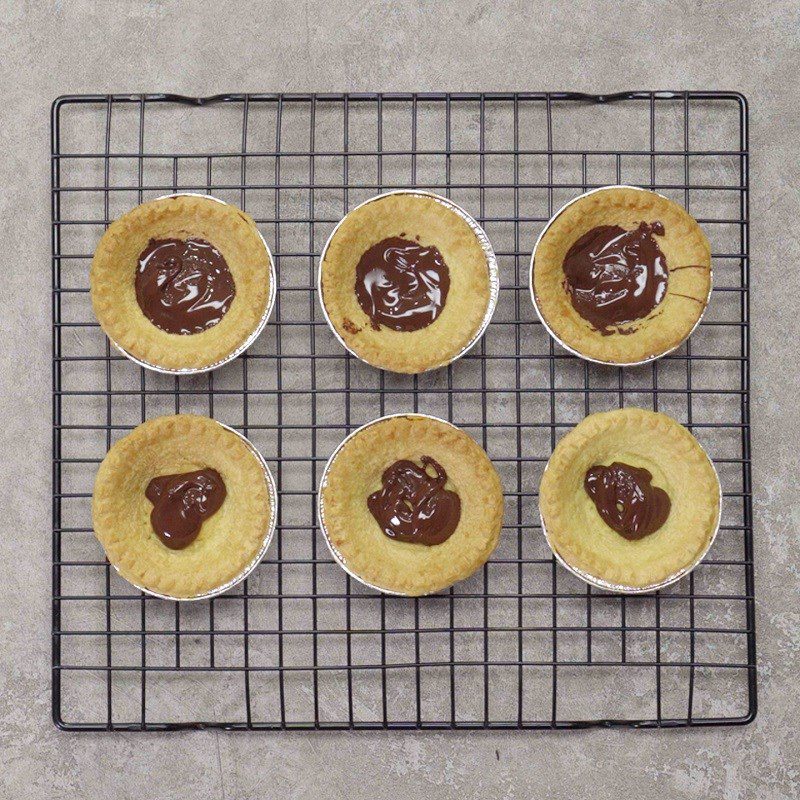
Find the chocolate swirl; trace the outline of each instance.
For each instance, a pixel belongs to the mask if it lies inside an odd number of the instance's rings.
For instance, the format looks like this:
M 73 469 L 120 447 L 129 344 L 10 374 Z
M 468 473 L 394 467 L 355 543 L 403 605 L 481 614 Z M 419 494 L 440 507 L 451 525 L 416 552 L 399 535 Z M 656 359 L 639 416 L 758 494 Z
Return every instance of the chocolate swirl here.
M 140 255 L 135 280 L 136 297 L 141 310 L 154 325 L 168 333 L 177 334 L 193 334 L 201 332 L 217 324 L 227 312 L 235 295 L 234 281 L 224 257 L 213 245 L 203 239 L 164 239 L 151 241 Z
M 568 251 L 563 262 L 566 290 L 576 311 L 604 336 L 613 333 L 613 328 L 647 317 L 666 296 L 668 280 L 668 269 L 665 257 L 652 235 L 663 236 L 665 232 L 662 222 L 656 221 L 650 224 L 643 222 L 634 230 L 627 231 L 620 226 L 610 225 L 595 227 L 579 238 Z M 629 334 L 633 329 L 618 331 Z
M 369 316 L 373 328 L 378 331 L 381 325 L 396 331 L 412 332 L 427 327 L 439 316 L 445 304 L 450 285 L 449 269 L 437 247 L 430 247 L 398 237 L 390 237 L 369 248 L 363 255 L 357 264 L 355 291 L 360 307 Z
M 586 471 L 584 482 L 585 490 L 594 503 L 598 513 L 607 525 L 628 540 L 640 539 L 658 530 L 667 521 L 671 508 L 670 496 L 662 489 L 651 485 L 652 475 L 648 470 L 631 466 L 621 462 L 614 462 L 609 466 L 595 466 Z
M 152 527 L 162 543 L 171 549 L 183 549 L 194 541 L 200 531 L 202 523 L 218 511 L 227 496 L 226 487 L 220 474 L 215 470 L 207 468 L 199 471 L 156 477 L 150 481 L 145 491 L 146 497 L 154 506 L 150 516 Z
M 454 533 L 460 519 L 461 503 L 458 494 L 444 488 L 448 478 L 444 469 L 433 459 L 427 456 L 421 456 L 421 467 L 409 460 L 398 460 L 386 469 L 382 476 L 382 488 L 369 496 L 367 502 L 368 508 L 385 535 L 395 540 L 432 546 L 444 542 Z M 436 474 L 431 476 L 429 468 Z

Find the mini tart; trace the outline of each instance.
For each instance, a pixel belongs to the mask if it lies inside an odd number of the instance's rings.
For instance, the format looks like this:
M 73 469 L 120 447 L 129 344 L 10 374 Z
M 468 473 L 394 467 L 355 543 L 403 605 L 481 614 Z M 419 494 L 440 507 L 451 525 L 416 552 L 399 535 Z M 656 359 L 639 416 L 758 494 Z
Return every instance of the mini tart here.
M 545 469 L 540 486 L 540 513 L 548 541 L 555 553 L 568 565 L 593 581 L 611 585 L 619 590 L 643 591 L 676 579 L 695 566 L 707 551 L 716 533 L 720 512 L 720 483 L 712 463 L 693 435 L 675 420 L 663 414 L 634 408 L 589 415 L 558 443 Z M 615 461 L 649 470 L 653 477 L 652 484 L 665 490 L 670 497 L 671 507 L 668 518 L 658 530 L 638 540 L 630 541 L 605 524 L 584 488 L 584 473 L 593 466 L 610 464 Z
M 251 217 L 233 206 L 202 196 L 176 195 L 143 203 L 113 222 L 101 238 L 92 261 L 90 273 L 90 292 L 94 312 L 103 330 L 115 344 L 132 356 L 149 365 L 169 370 L 199 370 L 211 368 L 242 347 L 258 327 L 267 311 L 272 293 L 272 263 L 270 255 Z M 167 333 L 153 324 L 141 310 L 135 293 L 135 278 L 139 257 L 151 239 L 190 239 L 204 239 L 216 247 L 225 259 L 234 281 L 236 293 L 227 312 L 216 325 L 199 333 L 186 335 Z
M 322 304 L 331 325 L 343 345 L 355 355 L 375 367 L 399 373 L 418 373 L 448 364 L 474 343 L 491 315 L 497 296 L 494 254 L 484 232 L 450 201 L 432 194 L 409 190 L 382 195 L 367 201 L 347 214 L 335 229 L 322 254 L 319 283 Z M 360 306 L 355 291 L 357 265 L 363 254 L 377 242 L 402 235 L 413 241 L 418 235 L 420 245 L 438 247 L 450 272 L 450 286 L 446 301 L 438 317 L 426 327 L 411 332 L 372 328 L 370 319 Z
M 247 442 L 212 419 L 193 415 L 175 415 L 152 419 L 140 425 L 111 448 L 100 466 L 95 482 L 92 506 L 94 531 L 111 563 L 123 577 L 139 588 L 177 599 L 191 599 L 214 591 L 238 577 L 258 557 L 272 528 L 274 511 L 263 465 Z M 150 519 L 153 506 L 144 494 L 148 484 L 155 477 L 198 470 L 211 467 L 221 474 L 228 494 L 219 510 L 204 522 L 196 539 L 183 549 L 173 550 L 164 545 L 154 532 Z
M 549 222 L 534 250 L 531 267 L 531 280 L 534 303 L 542 321 L 559 342 L 579 355 L 596 361 L 623 365 L 636 363 L 661 356 L 674 349 L 693 331 L 707 306 L 712 286 L 711 253 L 709 244 L 698 224 L 681 206 L 656 193 L 632 187 L 609 187 L 584 194 L 569 204 Z M 665 257 L 669 273 L 666 296 L 646 317 L 622 326 L 627 332 L 614 331 L 605 335 L 597 330 L 575 310 L 565 286 L 564 259 L 571 246 L 584 234 L 598 226 L 617 225 L 628 230 L 634 229 L 643 221 L 649 222 L 662 221 L 666 235 L 657 237 L 658 245 Z M 695 265 L 691 268 L 672 270 L 686 265 Z
M 382 418 L 358 431 L 345 441 L 329 463 L 321 488 L 319 510 L 322 527 L 334 555 L 346 570 L 370 586 L 391 593 L 416 596 L 437 592 L 470 575 L 488 559 L 498 543 L 503 517 L 503 495 L 499 477 L 487 455 L 470 436 L 444 421 L 424 416 L 410 414 Z M 422 456 L 429 456 L 439 462 L 448 474 L 447 489 L 457 492 L 461 501 L 461 515 L 456 529 L 445 542 L 431 546 L 394 540 L 385 535 L 368 509 L 367 497 L 381 487 L 381 475 L 388 466 L 403 458 L 418 462 Z

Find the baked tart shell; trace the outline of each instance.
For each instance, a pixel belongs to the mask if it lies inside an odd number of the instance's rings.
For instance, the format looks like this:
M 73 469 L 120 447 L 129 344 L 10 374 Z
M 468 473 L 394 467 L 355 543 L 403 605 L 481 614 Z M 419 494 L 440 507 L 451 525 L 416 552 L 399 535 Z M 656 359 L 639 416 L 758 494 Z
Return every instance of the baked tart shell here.
M 438 592 L 471 575 L 487 561 L 499 541 L 504 511 L 503 492 L 498 474 L 485 452 L 471 437 L 450 423 L 435 417 L 421 414 L 398 414 L 382 417 L 354 431 L 334 451 L 323 473 L 318 499 L 318 513 L 321 530 L 334 559 L 351 576 L 368 587 L 391 595 L 420 596 Z M 444 542 L 433 547 L 392 540 L 383 533 L 367 508 L 367 496 L 381 487 L 381 474 L 388 465 L 399 459 L 419 459 L 423 454 L 433 458 L 447 470 L 449 484 L 457 489 L 461 498 L 461 517 L 453 534 Z
M 674 351 L 691 335 L 699 324 L 710 300 L 713 282 L 710 245 L 698 223 L 678 204 L 658 193 L 635 186 L 615 185 L 591 190 L 568 202 L 549 221 L 538 238 L 531 257 L 530 274 L 531 298 L 538 317 L 549 334 L 565 349 L 577 356 L 596 363 L 624 366 L 642 365 Z M 576 311 L 564 286 L 563 262 L 568 249 L 586 232 L 599 225 L 620 225 L 631 230 L 641 222 L 656 219 L 664 223 L 665 235 L 658 238 L 658 243 L 666 258 L 670 274 L 666 297 L 645 317 L 622 326 L 629 332 L 600 333 Z M 672 269 L 692 265 L 690 269 Z
M 613 592 L 632 594 L 651 592 L 674 583 L 694 569 L 708 553 L 719 529 L 721 508 L 721 486 L 713 463 L 694 436 L 682 425 L 667 415 L 637 408 L 590 414 L 559 441 L 544 471 L 540 486 L 539 507 L 543 533 L 557 560 L 575 575 L 591 585 Z M 669 516 L 660 529 L 643 538 L 631 541 L 622 537 L 602 520 L 583 486 L 585 471 L 596 464 L 607 464 L 618 460 L 651 471 L 654 485 L 667 490 L 672 503 Z
M 111 223 L 98 244 L 90 268 L 90 291 L 93 308 L 101 327 L 117 349 L 140 366 L 167 374 L 195 374 L 218 368 L 246 350 L 262 331 L 272 311 L 277 289 L 275 266 L 269 247 L 250 216 L 236 207 L 209 195 L 190 193 L 176 193 L 143 203 Z M 180 239 L 199 238 L 209 241 L 222 253 L 235 282 L 236 295 L 227 312 L 217 324 L 202 332 L 189 335 L 171 334 L 155 326 L 145 315 L 137 302 L 134 279 L 138 259 L 150 239 Z
M 376 196 L 355 207 L 335 227 L 322 251 L 318 276 L 318 292 L 324 315 L 337 339 L 350 353 L 374 367 L 400 373 L 415 374 L 442 367 L 460 358 L 479 340 L 492 318 L 499 294 L 499 275 L 496 257 L 486 234 L 478 223 L 464 210 L 448 199 L 432 193 L 415 190 L 399 190 Z M 369 317 L 360 306 L 355 293 L 356 267 L 363 253 L 378 242 L 402 234 L 420 237 L 421 244 L 435 246 L 441 253 L 450 271 L 450 286 L 448 296 L 440 315 L 426 327 L 412 332 L 373 328 Z
M 92 501 L 93 530 L 110 563 L 123 578 L 144 592 L 165 599 L 185 601 L 206 599 L 226 592 L 245 579 L 265 556 L 273 537 L 277 518 L 277 494 L 275 482 L 263 457 L 244 436 L 217 421 L 201 416 L 181 414 L 151 419 L 114 444 L 102 462 L 96 477 Z M 203 522 L 198 537 L 182 550 L 166 548 L 154 533 L 150 519 L 152 507 L 144 492 L 152 477 L 181 473 L 210 467 L 221 474 L 228 495 L 218 511 Z

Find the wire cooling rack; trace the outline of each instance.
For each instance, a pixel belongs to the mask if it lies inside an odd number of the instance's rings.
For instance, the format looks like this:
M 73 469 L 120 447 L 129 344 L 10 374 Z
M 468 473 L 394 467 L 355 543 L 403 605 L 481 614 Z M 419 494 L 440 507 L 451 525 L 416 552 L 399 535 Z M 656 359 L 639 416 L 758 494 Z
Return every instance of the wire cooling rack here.
M 353 728 L 548 728 L 624 725 L 648 727 L 748 723 L 756 714 L 756 695 L 749 417 L 748 166 L 746 101 L 740 94 L 713 92 L 635 92 L 603 96 L 570 94 L 226 95 L 202 99 L 163 95 L 70 96 L 57 99 L 52 112 L 53 318 L 53 719 L 70 730 Z M 268 460 L 281 492 L 277 536 L 266 559 L 240 588 L 209 602 L 180 605 L 145 596 L 115 575 L 91 532 L 90 500 L 95 470 L 110 445 L 144 419 L 178 411 L 208 414 L 246 434 Z M 442 594 L 417 600 L 382 596 L 351 580 L 329 557 L 315 518 L 315 489 L 327 458 L 346 433 L 380 415 L 411 410 L 442 416 L 461 426 L 486 448 L 502 475 L 507 508 L 500 546 L 484 569 Z M 107 223 L 140 202 L 174 190 L 205 192 L 233 202 L 253 215 L 276 257 L 280 288 L 274 318 L 249 353 L 209 375 L 175 378 L 143 371 L 112 350 L 93 317 L 88 296 L 88 267 L 93 250 Z M 689 426 L 716 462 L 724 490 L 721 531 L 707 559 L 687 578 L 655 595 L 620 597 L 589 588 L 554 563 L 538 525 L 537 487 L 555 441 L 589 412 L 631 405 L 663 410 Z M 333 227 L 348 209 L 382 190 L 414 186 L 450 196 L 483 224 L 497 252 L 502 286 L 495 319 L 476 349 L 449 368 L 415 377 L 378 372 L 344 353 L 325 323 L 314 290 L 318 254 Z M 562 204 L 587 188 L 624 182 L 656 189 L 685 206 L 700 221 L 712 244 L 715 287 L 706 318 L 685 346 L 651 365 L 623 370 L 585 363 L 555 346 L 532 312 L 527 279 L 530 251 L 545 222 Z

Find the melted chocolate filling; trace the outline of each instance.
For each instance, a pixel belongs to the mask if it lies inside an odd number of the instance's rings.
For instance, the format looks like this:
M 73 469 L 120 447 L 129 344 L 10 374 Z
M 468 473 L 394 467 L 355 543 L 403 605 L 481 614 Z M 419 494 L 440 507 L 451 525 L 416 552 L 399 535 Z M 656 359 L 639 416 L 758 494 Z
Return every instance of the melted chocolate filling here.
M 422 467 L 409 460 L 399 460 L 387 468 L 382 475 L 382 488 L 369 496 L 367 502 L 369 510 L 386 536 L 401 541 L 432 546 L 446 541 L 456 529 L 460 518 L 461 502 L 458 494 L 444 488 L 447 481 L 447 473 L 435 460 L 424 455 L 420 460 Z M 430 475 L 429 469 L 435 473 Z
M 150 518 L 155 533 L 164 544 L 171 549 L 182 549 L 189 545 L 199 534 L 202 523 L 219 510 L 227 494 L 225 485 L 221 476 L 216 470 L 209 468 L 193 472 L 160 476 L 150 480 L 144 495 L 154 505 Z
M 652 475 L 648 470 L 631 466 L 621 462 L 614 462 L 609 466 L 597 465 L 586 471 L 584 482 L 585 490 L 594 503 L 598 513 L 607 525 L 628 540 L 640 539 L 658 530 L 668 518 L 671 507 L 669 495 L 662 489 L 651 485 Z
M 368 249 L 357 264 L 355 290 L 360 307 L 369 316 L 373 328 L 378 331 L 381 325 L 396 331 L 412 332 L 427 327 L 439 316 L 445 304 L 450 285 L 449 270 L 439 250 L 432 246 L 428 247 L 399 237 L 392 237 L 383 240 Z
M 228 310 L 235 295 L 234 281 L 224 257 L 213 245 L 202 239 L 165 239 L 150 241 L 139 257 L 135 283 L 137 301 L 142 311 L 153 324 L 170 334 L 193 334 L 201 332 L 217 324 Z
M 603 335 L 612 334 L 614 328 L 646 317 L 661 303 L 667 293 L 668 271 L 666 259 L 652 235 L 663 236 L 665 232 L 662 222 L 656 221 L 650 224 L 643 222 L 634 230 L 627 231 L 620 226 L 610 225 L 595 227 L 579 238 L 568 251 L 563 262 L 566 290 L 576 311 Z M 631 333 L 634 328 L 618 332 Z

